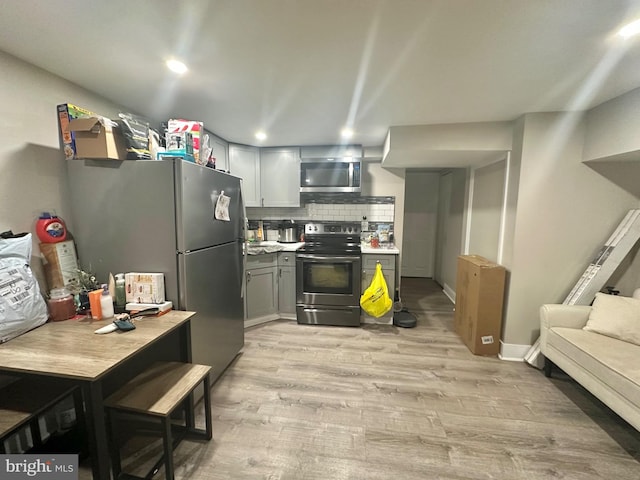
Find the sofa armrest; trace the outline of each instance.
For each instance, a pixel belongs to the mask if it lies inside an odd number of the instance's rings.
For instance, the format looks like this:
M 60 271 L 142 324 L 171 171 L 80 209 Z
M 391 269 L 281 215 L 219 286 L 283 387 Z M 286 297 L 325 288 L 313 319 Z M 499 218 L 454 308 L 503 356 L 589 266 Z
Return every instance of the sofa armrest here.
M 555 327 L 563 327 L 579 329 L 583 328 L 586 324 L 591 310 L 591 306 L 579 305 L 551 304 L 546 304 L 541 306 L 540 311 L 540 348 L 545 357 L 547 353 L 546 347 L 547 343 L 547 337 L 549 329 Z
M 581 329 L 586 325 L 591 310 L 591 306 L 581 305 L 547 304 L 540 307 L 540 313 L 541 329 L 546 329 L 554 327 L 563 327 Z

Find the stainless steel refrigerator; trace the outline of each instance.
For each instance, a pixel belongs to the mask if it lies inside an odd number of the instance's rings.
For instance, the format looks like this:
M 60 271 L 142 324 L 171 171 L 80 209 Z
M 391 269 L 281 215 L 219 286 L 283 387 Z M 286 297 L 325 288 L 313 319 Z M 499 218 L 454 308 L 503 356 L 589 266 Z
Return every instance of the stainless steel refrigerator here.
M 172 301 L 175 309 L 197 311 L 191 322 L 193 362 L 212 365 L 212 379 L 216 380 L 244 346 L 244 305 L 242 296 L 244 219 L 240 178 L 179 159 L 166 159 L 158 161 L 139 161 L 74 160 L 66 162 L 72 214 L 72 231 L 82 268 L 94 271 L 100 281 L 106 281 L 109 273 L 132 272 L 164 272 L 166 299 Z M 220 193 L 229 198 L 229 222 L 216 218 L 214 211 Z

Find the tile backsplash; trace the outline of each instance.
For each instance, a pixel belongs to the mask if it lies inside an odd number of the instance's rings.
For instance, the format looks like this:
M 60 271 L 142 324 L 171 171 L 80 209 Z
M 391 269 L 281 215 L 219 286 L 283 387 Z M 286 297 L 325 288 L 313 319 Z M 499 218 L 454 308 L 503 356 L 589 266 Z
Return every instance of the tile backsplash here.
M 393 200 L 392 203 L 322 203 L 308 203 L 304 206 L 299 208 L 250 208 L 246 208 L 248 220 L 282 220 L 291 219 L 297 221 L 361 221 L 364 215 L 371 222 L 394 222 L 395 206 Z M 387 200 L 394 197 L 378 197 Z M 367 197 L 373 199 L 377 197 Z

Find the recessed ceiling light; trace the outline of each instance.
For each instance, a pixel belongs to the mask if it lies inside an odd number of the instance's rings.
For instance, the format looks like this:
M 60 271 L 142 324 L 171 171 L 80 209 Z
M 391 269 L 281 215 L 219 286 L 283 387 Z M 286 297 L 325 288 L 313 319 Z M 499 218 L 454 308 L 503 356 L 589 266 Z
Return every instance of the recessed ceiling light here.
M 352 137 L 354 133 L 352 129 L 348 128 L 344 128 L 341 132 L 342 137 L 345 138 L 350 138 Z
M 172 71 L 176 73 L 181 75 L 185 73 L 188 69 L 185 64 L 177 60 L 173 59 L 170 59 L 166 61 L 166 63 L 167 67 Z
M 626 25 L 620 29 L 616 34 L 624 38 L 629 38 L 636 35 L 640 32 L 640 18 Z
M 262 141 L 266 139 L 267 138 L 267 134 L 263 131 L 258 131 L 257 133 L 256 131 L 255 137 L 257 140 Z

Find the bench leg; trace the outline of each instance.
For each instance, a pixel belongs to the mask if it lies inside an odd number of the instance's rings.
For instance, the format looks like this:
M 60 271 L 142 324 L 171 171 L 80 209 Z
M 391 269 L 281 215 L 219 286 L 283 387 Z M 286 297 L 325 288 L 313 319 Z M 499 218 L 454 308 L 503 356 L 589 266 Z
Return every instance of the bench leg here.
M 29 423 L 32 439 L 33 447 L 36 448 L 42 447 L 42 439 L 39 426 L 39 416 L 37 415 Z
M 551 361 L 546 357 L 544 359 L 544 373 L 546 377 L 550 378 L 552 374 L 553 362 Z
M 174 480 L 173 451 L 173 445 L 171 427 L 171 420 L 170 415 L 161 419 L 163 434 L 164 460 L 165 460 L 165 476 L 166 480 Z
M 207 440 L 211 440 L 212 436 L 212 421 L 211 402 L 210 379 L 208 374 L 204 379 L 204 400 L 205 414 L 206 436 Z
M 116 425 L 117 421 L 116 417 L 116 413 L 107 409 L 106 413 L 107 417 L 107 426 L 109 430 L 108 434 L 109 442 L 109 448 L 111 459 L 113 478 L 117 480 L 121 473 L 121 460 L 119 444 L 119 438 L 117 434 L 117 429 Z

